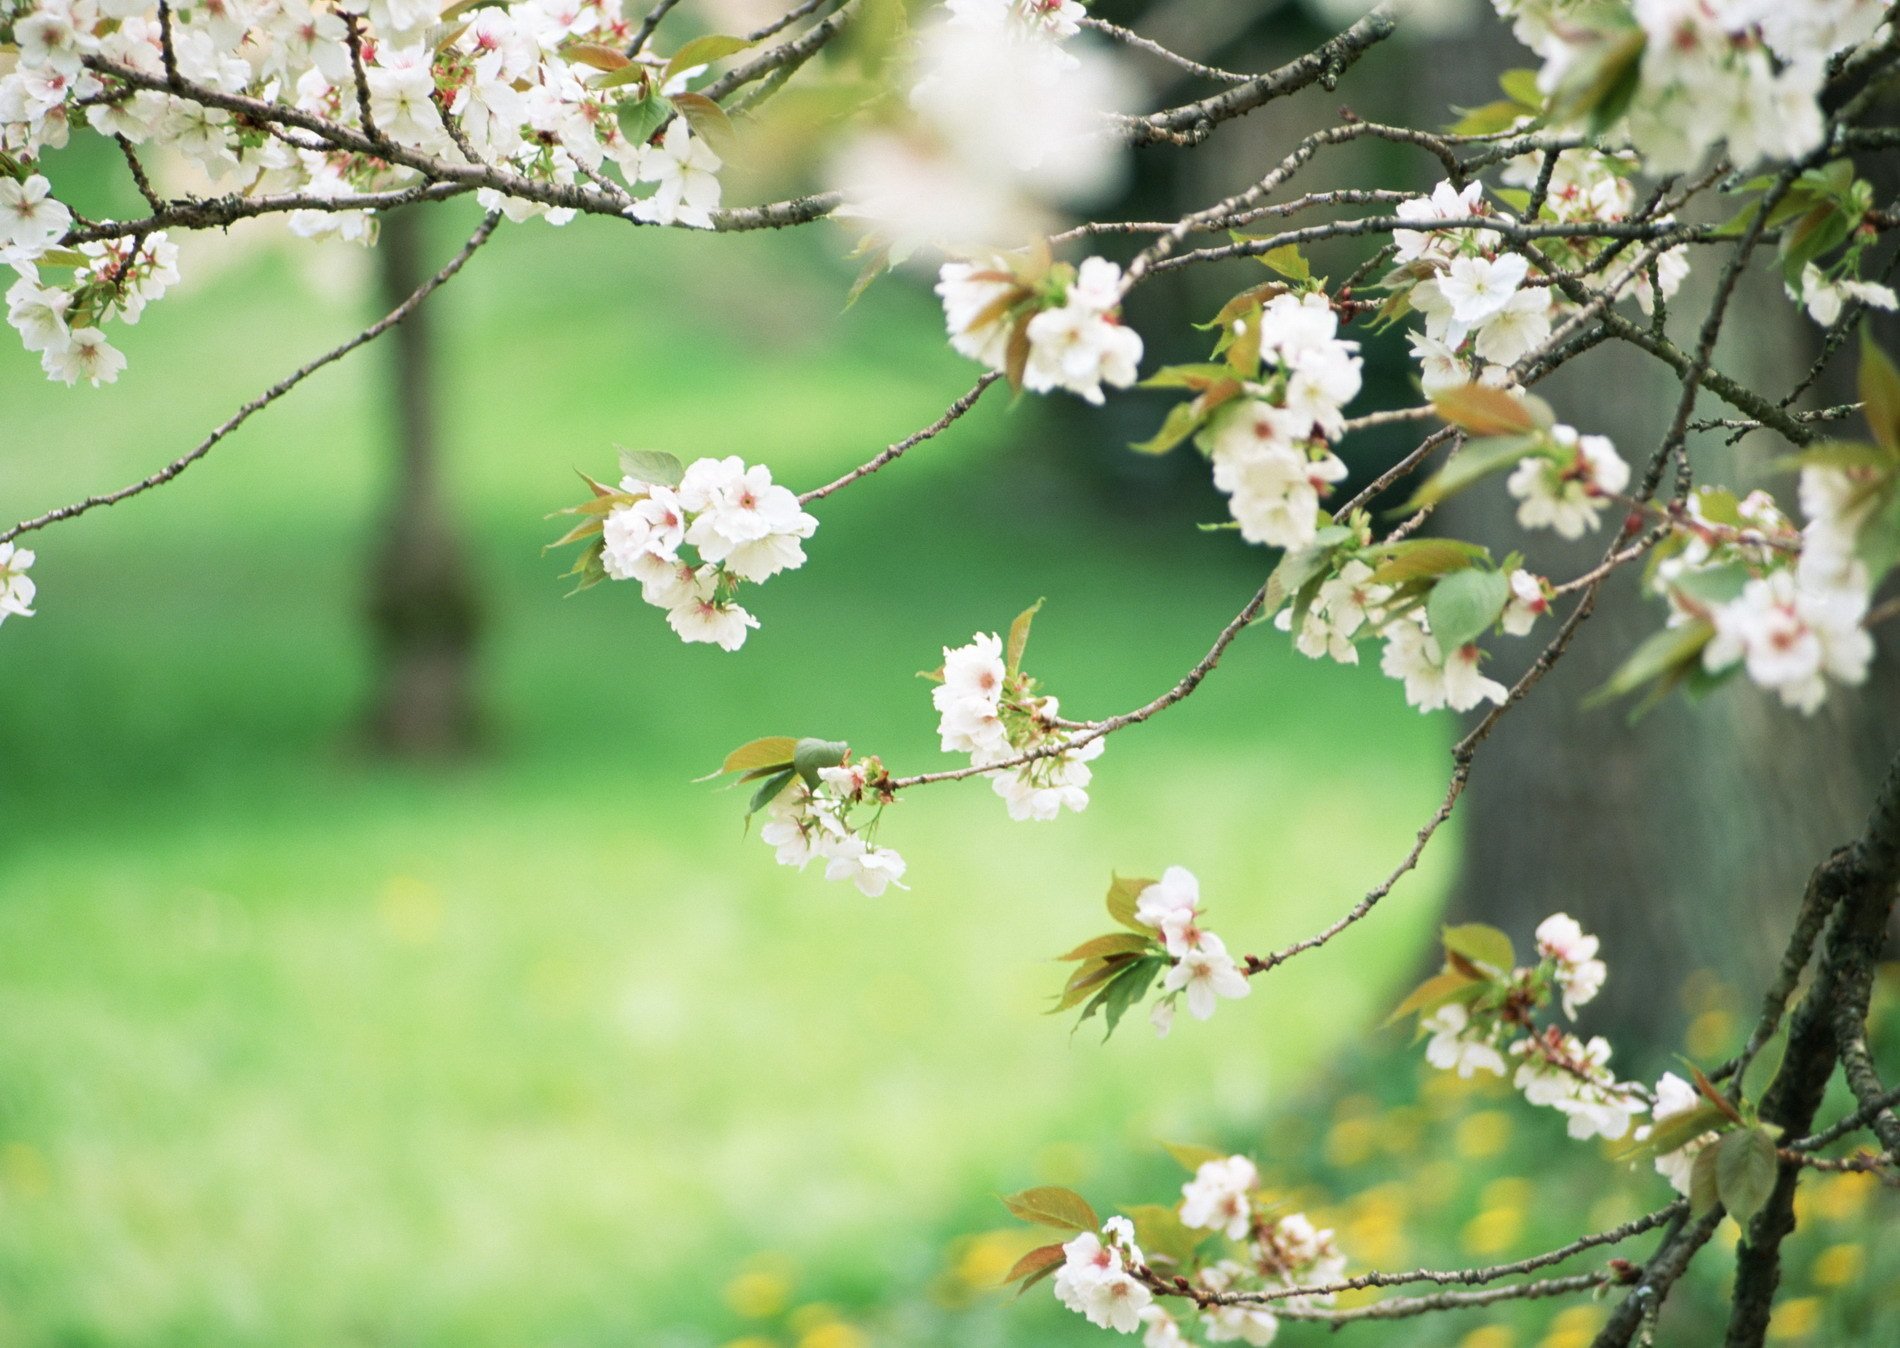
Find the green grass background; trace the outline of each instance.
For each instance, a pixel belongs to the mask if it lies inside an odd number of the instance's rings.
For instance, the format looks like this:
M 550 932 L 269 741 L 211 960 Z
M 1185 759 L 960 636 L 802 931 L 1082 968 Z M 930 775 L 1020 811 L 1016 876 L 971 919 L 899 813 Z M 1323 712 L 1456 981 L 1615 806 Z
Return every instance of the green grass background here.
M 1108 1044 L 1039 1013 L 1063 975 L 1048 957 L 1101 929 L 1108 875 L 1193 866 L 1230 945 L 1264 951 L 1328 922 L 1399 857 L 1440 790 L 1447 723 L 1414 715 L 1376 671 L 1320 668 L 1254 631 L 1190 702 L 1111 741 L 1086 815 L 1018 825 L 980 782 L 915 792 L 885 820 L 913 888 L 878 900 L 783 869 L 741 828 L 742 797 L 690 782 L 732 745 L 765 732 L 843 737 L 906 772 L 943 766 L 920 668 L 1045 595 L 1028 663 L 1073 715 L 1123 711 L 1169 685 L 1259 582 L 1263 556 L 1192 525 L 1219 505 L 1101 486 L 1127 466 L 1119 427 L 1084 422 L 1100 480 L 1057 451 L 1041 408 L 996 398 L 942 439 L 823 505 L 809 565 L 754 592 L 762 627 L 739 655 L 682 646 L 628 588 L 565 597 L 544 514 L 577 499 L 575 468 L 611 473 L 614 443 L 765 461 L 794 488 L 823 481 L 936 415 L 975 373 L 945 349 L 932 297 L 900 279 L 845 313 L 841 235 L 693 238 L 586 222 L 509 228 L 437 301 L 451 489 L 490 620 L 481 658 L 490 747 L 475 763 L 437 770 L 380 765 L 351 745 L 371 671 L 360 615 L 368 550 L 390 466 L 379 352 L 321 374 L 163 491 L 36 535 L 41 614 L 0 630 L 0 1343 L 13 1344 L 1059 1344 L 1098 1338 L 1039 1294 L 1020 1307 L 978 1290 L 996 1193 L 1043 1180 L 1079 1184 L 1105 1202 L 1151 1200 L 1155 1139 L 1257 1137 L 1270 1108 L 1329 1058 L 1355 1052 L 1426 944 L 1449 849 L 1396 892 L 1389 916 L 1160 1044 L 1137 1022 Z M 0 354 L 0 502 L 12 519 L 148 473 L 259 389 L 367 318 L 358 257 L 284 247 L 241 227 L 228 250 L 187 255 L 188 283 L 122 336 L 132 367 L 108 390 L 50 386 L 17 348 Z

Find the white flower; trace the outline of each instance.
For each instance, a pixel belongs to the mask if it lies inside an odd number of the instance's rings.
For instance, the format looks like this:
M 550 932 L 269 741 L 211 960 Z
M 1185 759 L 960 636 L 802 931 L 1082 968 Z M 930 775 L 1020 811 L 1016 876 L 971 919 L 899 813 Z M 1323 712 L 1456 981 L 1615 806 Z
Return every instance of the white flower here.
M 1125 1269 L 1121 1253 L 1092 1232 L 1082 1233 L 1064 1245 L 1065 1262 L 1053 1278 L 1055 1295 L 1065 1306 L 1086 1316 L 1095 1325 L 1131 1334 L 1140 1327 L 1142 1310 L 1152 1302 L 1152 1294 Z
M 1442 220 L 1475 218 L 1482 210 L 1482 184 L 1473 180 L 1460 192 L 1447 181 L 1437 184 L 1431 196 L 1411 199 L 1398 204 L 1395 213 L 1400 218 L 1429 225 Z M 1449 257 L 1457 245 L 1455 234 L 1425 230 L 1395 229 L 1392 235 L 1400 262 L 1414 261 L 1427 253 Z
M 1086 809 L 1089 799 L 1086 790 L 1092 779 L 1092 770 L 1086 764 L 1102 753 L 1106 746 L 1104 738 L 1098 737 L 1069 750 L 1035 759 L 1006 774 L 997 775 L 993 781 L 993 791 L 1007 802 L 1012 819 L 1046 821 L 1056 819 L 1064 808 L 1078 813 Z
M 1153 1003 L 1150 1013 L 1150 1022 L 1156 1032 L 1157 1038 L 1166 1038 L 1172 1027 L 1175 1011 L 1174 998 L 1162 998 Z
M 1459 1077 L 1468 1079 L 1479 1069 L 1501 1076 L 1505 1075 L 1506 1065 L 1503 1056 L 1491 1042 L 1474 1034 L 1467 1009 L 1462 1003 L 1449 1002 L 1421 1021 L 1421 1027 L 1431 1034 L 1426 1050 L 1427 1063 L 1441 1070 L 1455 1070 Z
M 943 264 L 935 290 L 942 300 L 952 349 L 999 372 L 1006 366 L 1010 333 L 1009 310 L 1002 302 L 1017 288 L 1006 261 L 996 256 L 981 263 L 954 261 Z
M 1539 455 L 1525 458 L 1507 479 L 1507 491 L 1521 503 L 1515 517 L 1524 528 L 1551 527 L 1565 539 L 1576 539 L 1600 526 L 1600 515 L 1613 496 L 1628 486 L 1629 469 L 1606 436 L 1580 434 L 1570 426 L 1556 426 L 1550 433 L 1552 440 L 1569 455 L 1553 459 Z
M 49 377 L 71 385 L 83 377 L 95 387 L 114 382 L 126 364 L 125 356 L 110 344 L 97 327 L 72 329 L 65 346 L 50 346 L 42 353 L 42 367 Z
M 1258 1172 L 1253 1162 L 1243 1155 L 1202 1162 L 1193 1178 L 1183 1185 L 1180 1215 L 1183 1224 L 1194 1229 L 1220 1231 L 1232 1240 L 1244 1239 L 1250 1230 L 1252 1215 L 1250 1195 L 1258 1183 Z
M 1511 595 L 1501 616 L 1501 628 L 1507 635 L 1522 636 L 1530 633 L 1538 618 L 1548 612 L 1550 603 L 1541 579 L 1521 567 L 1510 573 Z
M 1093 257 L 1084 261 L 1061 307 L 1042 310 L 1030 320 L 1026 332 L 1031 346 L 1023 377 L 1024 387 L 1040 393 L 1061 387 L 1097 405 L 1104 401 L 1101 386 L 1128 387 L 1136 381 L 1143 348 L 1141 336 L 1112 318 L 1109 309 L 1117 298 L 1120 274 L 1117 264 Z
M 1703 1104 L 1700 1094 L 1691 1084 L 1671 1072 L 1667 1072 L 1656 1082 L 1652 1115 L 1655 1126 L 1660 1126 L 1672 1118 L 1689 1113 Z M 1676 1191 L 1685 1195 L 1689 1194 L 1691 1174 L 1696 1155 L 1718 1135 L 1713 1132 L 1707 1132 L 1689 1140 L 1677 1149 L 1657 1156 L 1654 1161 L 1655 1171 L 1665 1177 Z M 1647 1125 L 1636 1130 L 1634 1141 L 1646 1141 L 1654 1129 Z
M 12 541 L 0 543 L 0 623 L 10 616 L 33 617 L 31 605 L 36 595 L 36 583 L 25 573 L 36 561 L 35 553 L 30 550 L 18 548 Z
M 1149 1305 L 1141 1311 L 1140 1318 L 1145 1327 L 1141 1348 L 1192 1348 L 1192 1341 L 1187 1338 L 1175 1318 L 1159 1305 Z
M 0 174 L 0 260 L 30 260 L 39 256 L 60 239 L 71 225 L 71 213 L 65 205 L 50 196 L 51 184 L 43 175 L 32 174 L 20 182 Z
M 1239 1303 L 1210 1306 L 1202 1311 L 1202 1323 L 1208 1341 L 1213 1343 L 1240 1342 L 1259 1348 L 1271 1343 L 1277 1334 L 1278 1320 L 1264 1305 Z M 1253 1274 L 1233 1260 L 1223 1260 L 1201 1272 L 1201 1282 L 1208 1290 L 1219 1293 L 1235 1290 Z
M 1445 656 L 1419 616 L 1411 614 L 1391 622 L 1381 633 L 1387 643 L 1381 659 L 1382 672 L 1404 682 L 1407 702 L 1425 712 L 1445 707 L 1466 712 L 1485 700 L 1502 704 L 1509 691 L 1501 684 L 1482 675 L 1479 668 L 1482 652 L 1474 642 Z
M 41 288 L 32 277 L 22 275 L 6 293 L 9 324 L 20 332 L 23 345 L 28 352 L 43 352 L 55 348 L 64 348 L 71 339 L 66 321 L 72 297 L 69 292 L 58 288 Z
M 1419 362 L 1422 391 L 1429 397 L 1451 389 L 1461 387 L 1472 381 L 1468 364 L 1446 343 L 1423 333 L 1414 331 L 1407 334 L 1414 358 Z
M 1191 949 L 1177 959 L 1164 978 L 1163 987 L 1166 992 L 1185 992 L 1188 1009 L 1197 1019 L 1208 1020 L 1214 1012 L 1218 998 L 1240 999 L 1250 994 L 1251 987 L 1220 939 L 1212 933 L 1202 931 Z
M 1461 257 L 1453 261 L 1448 271 L 1438 282 L 1439 291 L 1449 303 L 1453 320 L 1468 327 L 1474 327 L 1500 314 L 1511 301 L 1528 273 L 1528 262 L 1522 255 L 1513 253 L 1493 259 L 1478 257 Z
M 1555 978 L 1561 989 L 1564 1012 L 1574 1020 L 1577 1008 L 1594 999 L 1607 977 L 1607 965 L 1596 957 L 1599 947 L 1598 937 L 1583 933 L 1578 923 L 1566 914 L 1558 913 L 1547 918 L 1537 927 L 1535 935 L 1540 953 L 1556 962 Z
M 1749 678 L 1759 686 L 1776 691 L 1784 704 L 1811 715 L 1825 699 L 1827 678 L 1852 686 L 1864 682 L 1873 653 L 1872 637 L 1861 624 L 1867 608 L 1865 592 L 1847 588 L 1814 588 L 1801 584 L 1800 572 L 1783 569 L 1747 583 L 1738 598 L 1713 610 L 1715 635 L 1702 652 L 1706 669 L 1717 672 L 1743 660 Z
M 716 644 L 728 651 L 737 650 L 744 642 L 748 628 L 758 628 L 758 622 L 750 613 L 736 604 L 718 600 L 718 579 L 712 566 L 703 566 L 695 575 L 690 591 L 678 600 L 668 613 L 668 623 L 684 642 Z
M 636 578 L 635 567 L 641 557 L 649 556 L 671 562 L 684 538 L 684 512 L 676 493 L 668 487 L 634 484 L 648 494 L 633 503 L 614 507 L 603 522 L 603 566 L 614 579 Z
M 680 224 L 709 229 L 714 225 L 710 213 L 720 205 L 721 189 L 717 174 L 723 162 L 702 140 L 692 134 L 683 116 L 675 116 L 658 144 L 645 147 L 639 159 L 639 179 L 657 184 L 658 191 L 634 205 L 635 218 L 659 224 Z
M 824 838 L 817 847 L 827 862 L 825 878 L 832 881 L 849 879 L 866 897 L 879 898 L 892 883 L 901 889 L 908 888 L 900 883 L 906 868 L 905 860 L 893 849 L 870 846 L 854 834 L 838 838 Z
M 1816 264 L 1810 263 L 1803 270 L 1799 294 L 1790 289 L 1789 294 L 1803 303 L 1813 321 L 1824 327 L 1830 327 L 1837 323 L 1847 300 L 1855 300 L 1867 306 L 1893 311 L 1900 302 L 1892 289 L 1883 285 L 1845 278 L 1830 281 Z
M 1530 287 L 1519 290 L 1478 327 L 1474 350 L 1480 359 L 1509 367 L 1541 346 L 1551 334 L 1551 291 L 1544 287 Z
M 1190 922 L 1198 912 L 1200 898 L 1197 876 L 1182 866 L 1170 866 L 1164 871 L 1160 880 L 1144 888 L 1137 897 L 1136 920 L 1159 931 L 1165 931 L 1172 924 L 1178 928 L 1185 922 Z

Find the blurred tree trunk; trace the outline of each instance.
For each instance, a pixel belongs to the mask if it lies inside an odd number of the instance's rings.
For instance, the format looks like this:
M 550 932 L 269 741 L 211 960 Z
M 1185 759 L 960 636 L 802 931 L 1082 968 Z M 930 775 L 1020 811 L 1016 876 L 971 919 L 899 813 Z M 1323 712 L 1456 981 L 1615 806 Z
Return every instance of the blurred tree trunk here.
M 394 446 L 392 491 L 375 546 L 367 609 L 379 663 L 365 732 L 373 750 L 392 756 L 439 756 L 467 752 L 475 742 L 474 655 L 479 626 L 478 606 L 465 555 L 444 499 L 436 396 L 433 307 L 424 303 L 390 333 Z M 383 309 L 395 308 L 427 279 L 425 212 L 410 207 L 384 215 L 376 249 Z
M 1532 697 L 1506 717 L 1481 752 L 1461 809 L 1463 866 L 1451 900 L 1452 920 L 1479 918 L 1507 928 L 1523 949 L 1533 926 L 1551 912 L 1567 911 L 1602 938 L 1612 978 L 1583 1021 L 1643 1058 L 1679 1047 L 1685 1019 L 1696 1010 L 1752 1016 L 1755 994 L 1783 943 L 1810 869 L 1856 827 L 1899 735 L 1892 710 L 1900 704 L 1900 654 L 1887 639 L 1866 688 L 1831 691 L 1823 711 L 1808 720 L 1738 680 L 1697 705 L 1676 695 L 1632 725 L 1628 705 L 1581 706 L 1641 639 L 1661 625 L 1664 609 L 1625 574 L 1614 580 L 1563 661 Z M 1638 475 L 1664 436 L 1680 390 L 1674 376 L 1646 354 L 1613 344 L 1599 349 L 1539 387 L 1566 421 L 1612 438 Z M 1770 268 L 1759 268 L 1736 298 L 1719 358 L 1742 382 L 1775 394 L 1790 387 L 1818 352 L 1818 330 L 1783 296 Z M 1498 553 L 1522 542 L 1531 568 L 1560 580 L 1593 566 L 1620 520 L 1606 516 L 1604 531 L 1576 544 L 1516 528 L 1511 499 L 1495 481 L 1455 499 L 1437 521 L 1445 533 L 1491 542 Z M 1441 122 L 1446 103 L 1482 103 L 1497 69 L 1527 62 L 1499 25 L 1485 24 L 1483 40 L 1464 40 L 1437 60 L 1419 61 L 1413 113 L 1422 126 Z M 1718 435 L 1691 438 L 1697 480 L 1738 486 L 1766 485 L 1795 514 L 1793 480 L 1766 473 L 1767 459 L 1787 448 L 1761 433 L 1733 450 Z M 1497 642 L 1489 673 L 1507 684 L 1521 674 L 1556 627 L 1547 620 L 1529 640 Z M 1710 277 L 1703 273 L 1676 298 L 1673 329 L 1692 333 L 1708 306 Z M 1740 990 L 1725 1000 L 1708 979 L 1685 980 L 1696 969 Z M 1727 1052 L 1726 1039 L 1691 1051 Z

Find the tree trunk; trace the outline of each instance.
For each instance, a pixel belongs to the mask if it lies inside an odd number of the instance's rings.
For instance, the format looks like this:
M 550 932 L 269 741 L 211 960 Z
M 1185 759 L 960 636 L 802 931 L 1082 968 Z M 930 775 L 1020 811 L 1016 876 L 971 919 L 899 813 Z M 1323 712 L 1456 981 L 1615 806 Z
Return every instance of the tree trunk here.
M 474 694 L 474 655 L 480 614 L 465 555 L 443 496 L 433 361 L 435 353 L 432 308 L 424 303 L 390 333 L 395 477 L 374 553 L 367 612 L 378 655 L 377 679 L 365 729 L 369 745 L 378 753 L 400 757 L 447 756 L 473 748 L 478 724 Z M 384 308 L 396 307 L 427 279 L 425 217 L 413 206 L 384 215 L 376 250 Z

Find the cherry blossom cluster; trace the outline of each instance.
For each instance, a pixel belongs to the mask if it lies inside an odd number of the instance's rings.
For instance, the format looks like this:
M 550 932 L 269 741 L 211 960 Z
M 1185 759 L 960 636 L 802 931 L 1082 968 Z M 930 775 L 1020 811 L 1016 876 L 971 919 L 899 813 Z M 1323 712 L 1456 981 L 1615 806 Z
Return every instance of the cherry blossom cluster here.
M 1810 715 L 1824 703 L 1830 684 L 1857 686 L 1865 681 L 1875 645 L 1864 623 L 1880 576 L 1867 562 L 1868 543 L 1885 550 L 1887 545 L 1867 535 L 1888 529 L 1881 512 L 1892 513 L 1897 467 L 1874 445 L 1830 458 L 1830 450 L 1816 450 L 1801 471 L 1800 500 L 1808 521 L 1798 532 L 1769 495 L 1759 490 L 1740 500 L 1718 489 L 1701 489 L 1689 496 L 1679 529 L 1652 568 L 1649 583 L 1670 605 L 1670 628 L 1690 656 L 1699 653 L 1700 673 L 1713 678 L 1737 670 L 1793 708 Z
M 1058 1301 L 1101 1327 L 1142 1336 L 1143 1348 L 1183 1348 L 1195 1327 L 1207 1343 L 1242 1343 L 1261 1348 L 1275 1339 L 1281 1321 L 1264 1302 L 1223 1299 L 1229 1295 L 1330 1284 L 1342 1279 L 1347 1265 L 1331 1230 L 1317 1228 L 1303 1212 L 1276 1216 L 1260 1191 L 1258 1170 L 1248 1157 L 1211 1155 L 1197 1164 L 1172 1215 L 1177 1222 L 1164 1256 L 1175 1276 L 1164 1284 L 1136 1244 L 1139 1227 L 1125 1216 L 1110 1217 L 1099 1234 L 1085 1230 L 1063 1245 L 1053 1284 Z M 1178 1293 L 1184 1287 L 1206 1299 L 1197 1313 L 1198 1323 L 1155 1302 L 1152 1289 L 1158 1285 Z M 1332 1304 L 1330 1293 L 1302 1293 L 1281 1298 L 1288 1307 L 1303 1308 Z M 1233 1243 L 1216 1258 L 1205 1258 L 1198 1248 L 1209 1234 Z
M 1555 156 L 1536 221 L 1588 225 L 1614 225 L 1633 219 L 1638 213 L 1638 197 L 1633 178 L 1640 164 L 1635 156 L 1586 148 L 1566 150 Z M 1667 302 L 1675 296 L 1691 270 L 1688 246 L 1680 244 L 1658 252 L 1638 280 L 1603 262 L 1619 245 L 1612 237 L 1587 233 L 1550 236 L 1540 242 L 1540 251 L 1557 267 L 1579 277 L 1585 285 L 1598 290 L 1614 286 L 1632 292 L 1644 314 L 1653 313 L 1657 298 Z M 1546 155 L 1529 154 L 1507 162 L 1499 176 L 1508 187 L 1498 196 L 1527 210 L 1545 167 Z M 1675 217 L 1665 212 L 1642 217 L 1656 226 L 1673 225 Z M 1558 316 L 1574 308 L 1560 293 L 1551 300 Z
M 1339 339 L 1336 310 L 1323 290 L 1301 294 L 1283 293 L 1231 319 L 1228 350 L 1245 349 L 1251 356 L 1240 391 L 1214 412 L 1195 440 L 1212 461 L 1214 485 L 1229 497 L 1229 509 L 1246 540 L 1283 549 L 1309 546 L 1327 518 L 1318 503 L 1348 471 L 1330 447 L 1344 432 L 1343 408 L 1361 389 L 1361 367 L 1357 342 Z
M 1506 216 L 1486 201 L 1482 184 L 1473 181 L 1460 190 L 1445 181 L 1429 195 L 1398 204 L 1396 214 L 1423 227 L 1394 230 L 1395 266 L 1382 283 L 1394 295 L 1387 312 L 1398 313 L 1408 306 L 1423 315 L 1426 331 L 1409 336 L 1428 396 L 1478 379 L 1493 386 L 1510 383 L 1509 367 L 1547 340 L 1551 333 L 1553 302 L 1550 287 L 1526 284 L 1530 264 L 1524 254 L 1504 250 L 1503 237 L 1495 230 L 1480 228 L 1433 229 L 1434 222 Z
M 1555 997 L 1569 1019 L 1598 994 L 1608 974 L 1596 940 L 1564 913 L 1546 918 L 1536 930 L 1538 963 L 1518 968 L 1509 940 L 1502 933 L 1479 924 L 1445 929 L 1446 969 L 1414 991 L 1401 1010 L 1419 1012 L 1420 1032 L 1427 1036 L 1426 1059 L 1433 1066 L 1468 1078 L 1478 1071 L 1507 1076 L 1530 1104 L 1554 1108 L 1565 1115 L 1570 1137 L 1618 1139 L 1629 1133 L 1634 1118 L 1648 1109 L 1647 1089 L 1618 1079 L 1608 1068 L 1612 1046 L 1599 1035 L 1586 1041 L 1554 1024 L 1539 1028 L 1535 1014 Z
M 1212 1017 L 1219 998 L 1238 999 L 1249 995 L 1251 986 L 1220 938 L 1202 925 L 1198 878 L 1184 867 L 1173 866 L 1166 869 L 1160 880 L 1139 891 L 1134 915 L 1137 922 L 1156 931 L 1172 962 L 1162 981 L 1162 994 L 1153 1005 L 1150 1019 L 1159 1037 L 1165 1037 L 1171 1029 L 1177 1002 L 1184 999 L 1191 1015 L 1204 1021 Z
M 13 542 L 0 543 L 0 624 L 9 616 L 31 617 L 34 611 L 31 606 L 36 594 L 36 583 L 27 573 L 35 561 L 35 554 L 30 550 L 18 548 Z
M 1098 405 L 1104 401 L 1102 385 L 1124 388 L 1134 384 L 1143 350 L 1141 336 L 1120 321 L 1122 274 L 1118 264 L 1098 257 L 1086 258 L 1078 267 L 1050 261 L 1044 252 L 1025 255 L 994 254 L 974 261 L 952 261 L 942 266 L 936 291 L 942 298 L 951 344 L 958 352 L 1008 376 L 1016 386 L 1040 393 L 1062 388 Z
M 1517 217 L 1493 204 L 1477 180 L 1457 189 L 1447 180 L 1428 195 L 1400 202 L 1395 214 L 1420 227 L 1394 229 L 1395 265 L 1380 283 L 1390 296 L 1381 314 L 1389 322 L 1410 309 L 1422 314 L 1426 330 L 1408 334 L 1425 392 L 1431 396 L 1473 381 L 1494 387 L 1514 385 L 1513 367 L 1545 346 L 1557 322 L 1580 306 L 1533 274 L 1527 254 L 1509 249 L 1500 230 L 1481 227 L 1435 227 L 1440 222 L 1492 218 L 1508 228 Z M 1592 150 L 1570 150 L 1556 157 L 1536 221 L 1563 224 L 1612 224 L 1628 220 L 1637 206 L 1628 160 Z M 1644 272 L 1605 265 L 1615 241 L 1602 235 L 1551 235 L 1543 241 L 1550 264 L 1581 278 L 1588 287 L 1632 293 L 1645 313 L 1676 293 L 1689 270 L 1686 248 L 1680 244 L 1657 253 Z M 1514 186 L 1498 193 L 1523 212 L 1532 205 L 1533 189 L 1545 169 L 1545 155 L 1528 155 L 1509 162 L 1501 176 Z M 1673 221 L 1666 213 L 1648 221 L 1661 228 Z
M 970 644 L 943 650 L 944 661 L 931 697 L 939 715 L 938 731 L 943 752 L 970 754 L 973 766 L 981 768 L 1010 763 L 1032 753 L 1039 756 L 991 773 L 994 792 L 1006 802 L 1011 819 L 1049 821 L 1066 809 L 1078 813 L 1087 808 L 1092 769 L 1088 765 L 1105 749 L 1105 740 L 1098 736 L 1063 749 L 1075 735 L 1060 719 L 1058 698 L 1037 693 L 1038 683 L 1020 670 L 1021 644 L 1014 635 L 1018 629 L 1027 640 L 1027 614 L 1013 631 L 1010 659 L 1006 660 L 1002 638 L 994 634 L 975 634 Z
M 1279 629 L 1293 634 L 1296 649 L 1310 658 L 1357 664 L 1359 640 L 1372 636 L 1383 640 L 1381 671 L 1403 684 L 1408 703 L 1421 711 L 1468 711 L 1483 701 L 1502 702 L 1508 690 L 1481 672 L 1485 653 L 1476 638 L 1494 628 L 1510 636 L 1526 636 L 1551 604 L 1550 584 L 1507 558 L 1505 567 L 1492 569 L 1482 550 L 1443 539 L 1373 546 L 1365 516 L 1357 514 L 1349 524 L 1329 526 L 1310 549 L 1288 555 L 1275 574 L 1283 597 L 1273 619 Z
M 850 881 L 867 897 L 880 897 L 891 884 L 900 888 L 907 864 L 898 852 L 871 841 L 882 809 L 891 797 L 880 787 L 886 776 L 881 762 L 874 756 L 815 769 L 811 780 L 794 772 L 763 806 L 766 821 L 759 832 L 762 840 L 774 848 L 777 862 L 803 870 L 812 860 L 822 860 L 827 881 Z
M 1145 1267 L 1144 1256 L 1135 1241 L 1135 1228 L 1128 1218 L 1114 1215 L 1103 1224 L 1100 1234 L 1085 1230 L 1062 1246 L 1063 1263 L 1055 1272 L 1052 1284 L 1056 1296 L 1065 1307 L 1083 1315 L 1097 1326 L 1131 1334 L 1140 1327 L 1153 1301 L 1152 1293 L 1133 1271 Z
M 1725 144 L 1729 161 L 1742 168 L 1764 160 L 1793 160 L 1817 148 L 1823 137 L 1822 91 L 1830 55 L 1866 41 L 1886 19 L 1887 5 L 1871 0 L 1630 0 L 1605 5 L 1597 0 L 1492 0 L 1500 15 L 1514 20 L 1515 34 L 1544 60 L 1538 83 L 1560 106 L 1591 115 L 1600 126 L 1626 116 L 1631 136 L 1657 175 L 1694 170 L 1717 144 Z
M 646 602 L 666 611 L 669 625 L 685 643 L 713 643 L 728 651 L 737 650 L 758 621 L 733 599 L 742 582 L 758 583 L 806 561 L 802 545 L 818 525 L 788 489 L 773 482 L 766 465 L 747 466 L 739 456 L 701 459 L 684 468 L 671 454 L 623 454 L 624 475 L 617 489 L 589 481 L 594 499 L 565 513 L 582 515 L 584 521 L 554 546 L 592 539 L 574 569 L 584 587 L 601 579 L 636 581 Z
M 531 0 L 473 8 L 431 0 L 375 0 L 354 7 L 311 0 L 228 0 L 170 5 L 165 16 L 144 0 L 35 0 L 0 10 L 0 38 L 9 33 L 19 55 L 0 81 L 0 258 L 21 274 L 9 297 L 9 318 L 54 379 L 110 383 L 125 362 L 98 331 L 109 315 L 131 321 L 176 278 L 174 249 L 162 232 L 134 233 L 117 242 L 61 246 L 75 222 L 38 166 L 44 150 L 64 147 L 75 129 L 174 152 L 223 192 L 308 198 L 312 205 L 290 213 L 293 231 L 369 241 L 375 234 L 372 214 L 321 204 L 417 184 L 423 173 L 389 158 L 353 153 L 135 82 L 177 76 L 221 95 L 281 104 L 423 157 L 499 168 L 536 187 L 570 186 L 617 169 L 626 216 L 651 223 L 709 228 L 720 198 L 719 161 L 701 132 L 723 124 L 723 113 L 686 89 L 705 62 L 682 68 L 655 55 L 625 56 L 634 29 L 616 0 Z M 482 203 L 517 220 L 539 215 L 563 224 L 574 211 L 483 186 Z
M 101 326 L 110 317 L 135 325 L 147 303 L 160 298 L 178 279 L 176 247 L 161 230 L 142 237 L 86 242 L 74 249 L 52 248 L 71 223 L 65 206 L 47 196 L 47 179 L 35 173 L 17 181 L 0 175 L 0 260 L 11 264 L 18 276 L 6 293 L 7 318 L 28 352 L 40 354 L 43 371 L 51 379 L 71 385 L 83 379 L 95 387 L 114 382 L 126 363 L 123 353 L 111 345 Z M 68 280 L 53 284 L 51 271 L 70 271 Z

